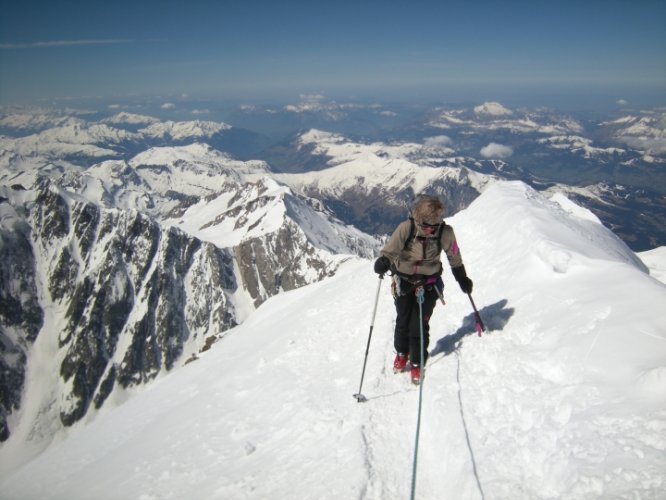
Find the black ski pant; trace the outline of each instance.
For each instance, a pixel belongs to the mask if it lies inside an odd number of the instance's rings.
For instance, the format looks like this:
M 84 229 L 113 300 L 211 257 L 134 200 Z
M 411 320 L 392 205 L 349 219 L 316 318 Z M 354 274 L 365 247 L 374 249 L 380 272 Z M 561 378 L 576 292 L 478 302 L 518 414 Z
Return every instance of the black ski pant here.
M 403 295 L 398 295 L 395 300 L 397 316 L 394 337 L 394 348 L 398 353 L 409 354 L 410 361 L 415 365 L 421 366 L 420 327 L 419 321 L 420 317 L 418 299 L 416 295 L 416 290 L 411 290 Z M 428 357 L 429 333 L 429 320 L 432 314 L 438 298 L 438 294 L 434 285 L 424 286 L 424 299 L 421 308 L 422 314 L 424 349 L 424 365 Z

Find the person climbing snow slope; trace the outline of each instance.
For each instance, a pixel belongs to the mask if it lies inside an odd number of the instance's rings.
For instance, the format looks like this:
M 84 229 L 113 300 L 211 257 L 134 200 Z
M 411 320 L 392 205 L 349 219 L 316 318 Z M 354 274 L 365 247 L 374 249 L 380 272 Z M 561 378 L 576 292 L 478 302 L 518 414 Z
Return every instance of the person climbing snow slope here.
M 440 199 L 433 196 L 421 196 L 413 205 L 409 219 L 399 224 L 386 244 L 374 264 L 375 272 L 382 275 L 390 271 L 393 279 L 392 287 L 396 309 L 396 319 L 394 335 L 394 347 L 397 353 L 394 362 L 394 373 L 408 370 L 408 362 L 412 382 L 418 385 L 421 381 L 421 369 L 427 361 L 427 349 L 429 342 L 429 321 L 437 301 L 443 292 L 441 251 L 445 252 L 454 277 L 465 294 L 472 293 L 473 283 L 467 275 L 453 229 L 443 221 L 444 207 Z M 421 327 L 423 332 L 423 360 L 421 354 Z M 419 310 L 419 294 L 423 301 Z

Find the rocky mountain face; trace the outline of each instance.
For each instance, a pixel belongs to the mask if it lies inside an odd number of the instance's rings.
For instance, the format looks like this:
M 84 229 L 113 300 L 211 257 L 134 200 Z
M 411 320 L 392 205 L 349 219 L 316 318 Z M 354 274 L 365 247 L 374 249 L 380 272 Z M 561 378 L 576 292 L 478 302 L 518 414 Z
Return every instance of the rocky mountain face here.
M 264 189 L 259 197 L 239 203 L 225 214 L 238 229 L 256 223 L 248 219 L 268 207 L 260 218 L 275 216 L 275 208 L 269 205 L 282 204 L 294 217 L 277 217 L 273 230 L 243 238 L 227 249 L 152 218 L 140 211 L 104 208 L 58 186 L 56 181 L 43 178 L 34 190 L 4 188 L 0 278 L 3 296 L 0 311 L 0 343 L 2 351 L 0 426 L 3 441 L 10 435 L 9 416 L 20 409 L 22 397 L 41 397 L 32 413 L 24 412 L 20 418 L 31 420 L 36 427 L 47 416 L 69 426 L 84 417 L 91 408 L 99 409 L 112 392 L 143 384 L 177 365 L 182 365 L 244 318 L 237 307 L 247 301 L 255 308 L 270 296 L 311 283 L 332 274 L 344 258 L 329 252 L 346 248 L 368 257 L 374 253 L 370 238 L 338 240 L 339 248 L 328 248 L 319 240 L 313 241 L 296 221 L 316 213 L 303 200 L 283 191 L 282 198 L 273 196 Z M 53 381 L 37 391 L 25 384 L 26 374 L 36 362 L 42 363 L 40 371 L 52 371 Z
M 51 180 L 43 180 L 28 200 L 5 199 L 15 214 L 13 222 L 2 226 L 2 307 L 0 313 L 3 353 L 1 427 L 4 440 L 8 437 L 7 415 L 19 408 L 29 356 L 36 352 L 39 357 L 51 345 L 54 356 L 40 361 L 51 364 L 56 382 L 42 389 L 43 397 L 38 414 L 48 413 L 67 426 L 82 418 L 91 407 L 100 408 L 115 387 L 125 388 L 152 380 L 160 371 L 171 369 L 187 353 L 192 354 L 204 346 L 207 338 L 217 335 L 237 324 L 235 308 L 230 296 L 238 289 L 231 252 L 194 238 L 175 228 L 164 228 L 144 214 L 134 211 L 108 210 L 60 191 Z
M 353 255 L 374 256 L 377 240 L 340 222 L 326 206 L 273 180 L 264 162 L 235 160 L 206 144 L 194 142 L 184 146 L 150 148 L 126 159 L 104 160 L 84 168 L 65 160 L 56 164 L 37 154 L 30 162 L 20 155 L 7 157 L 0 192 L 0 333 L 0 441 L 5 441 L 17 431 L 24 440 L 47 444 L 60 428 L 91 417 L 110 399 L 122 400 L 124 394 L 195 358 L 269 297 L 319 280 L 334 273 L 338 266 Z M 59 146 L 43 144 L 42 151 L 57 151 Z M 185 130 L 190 129 L 167 124 L 167 130 Z
M 19 407 L 24 383 L 28 348 L 36 339 L 44 323 L 44 312 L 40 305 L 38 295 L 38 286 L 35 273 L 35 258 L 31 242 L 29 227 L 25 222 L 14 218 L 15 224 L 9 228 L 5 227 L 5 220 L 12 217 L 12 211 L 6 206 L 8 198 L 2 194 L 0 208 L 3 222 L 0 235 L 0 320 L 2 324 L 0 331 L 0 416 L 0 441 L 6 440 L 9 436 L 7 418 L 10 413 Z

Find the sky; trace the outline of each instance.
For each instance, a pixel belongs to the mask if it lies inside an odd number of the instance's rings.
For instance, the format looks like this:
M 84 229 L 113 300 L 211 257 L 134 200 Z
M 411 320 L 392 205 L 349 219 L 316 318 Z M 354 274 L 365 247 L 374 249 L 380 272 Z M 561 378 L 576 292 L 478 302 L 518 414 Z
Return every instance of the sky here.
M 582 89 L 593 93 L 626 90 L 666 101 L 666 2 L 650 0 L 500 1 L 305 1 L 120 0 L 112 2 L 93 0 L 64 0 L 56 2 L 0 0 L 0 105 L 57 98 L 173 94 L 202 95 L 259 100 L 317 93 L 335 97 L 382 97 L 403 100 L 447 97 L 447 93 L 465 95 L 484 89 L 548 93 Z
M 174 370 L 142 390 L 114 391 L 99 413 L 60 433 L 51 446 L 31 461 L 31 444 L 54 430 L 43 412 L 24 419 L 0 451 L 0 488 L 4 499 L 144 499 L 194 498 L 207 499 L 407 499 L 412 488 L 417 499 L 532 499 L 663 498 L 666 475 L 666 392 L 666 332 L 662 316 L 666 286 L 649 275 L 633 253 L 587 211 L 558 195 L 553 202 L 520 182 L 499 182 L 490 187 L 468 208 L 448 220 L 455 229 L 474 288 L 473 297 L 487 329 L 480 338 L 476 333 L 472 307 L 446 267 L 444 276 L 446 305 L 437 304 L 430 321 L 430 356 L 421 388 L 411 385 L 408 373 L 392 373 L 394 310 L 388 279 L 378 280 L 369 260 L 351 259 L 335 275 L 320 282 L 272 297 L 241 325 L 229 331 L 196 361 Z M 40 397 L 53 406 L 48 390 L 54 382 L 33 377 L 35 392 L 25 396 L 28 408 Z M 418 454 L 415 450 L 418 396 L 423 397 Z M 361 392 L 368 400 L 359 404 L 352 394 Z M 377 297 L 376 318 L 370 318 Z M 375 327 L 368 346 L 370 323 Z M 418 473 L 412 476 L 415 455 Z

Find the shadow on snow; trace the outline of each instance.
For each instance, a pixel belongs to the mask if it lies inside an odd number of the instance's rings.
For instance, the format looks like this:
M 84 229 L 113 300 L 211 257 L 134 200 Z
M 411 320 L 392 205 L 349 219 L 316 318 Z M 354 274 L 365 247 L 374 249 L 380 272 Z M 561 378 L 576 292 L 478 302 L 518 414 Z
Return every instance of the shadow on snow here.
M 473 312 L 464 318 L 461 327 L 454 333 L 441 338 L 437 342 L 435 346 L 430 353 L 431 357 L 441 353 L 445 356 L 454 352 L 458 349 L 463 338 L 468 335 L 476 333 L 476 320 Z M 514 308 L 507 308 L 508 300 L 504 299 L 494 304 L 482 308 L 479 313 L 486 328 L 486 333 L 503 330 L 514 312 Z

